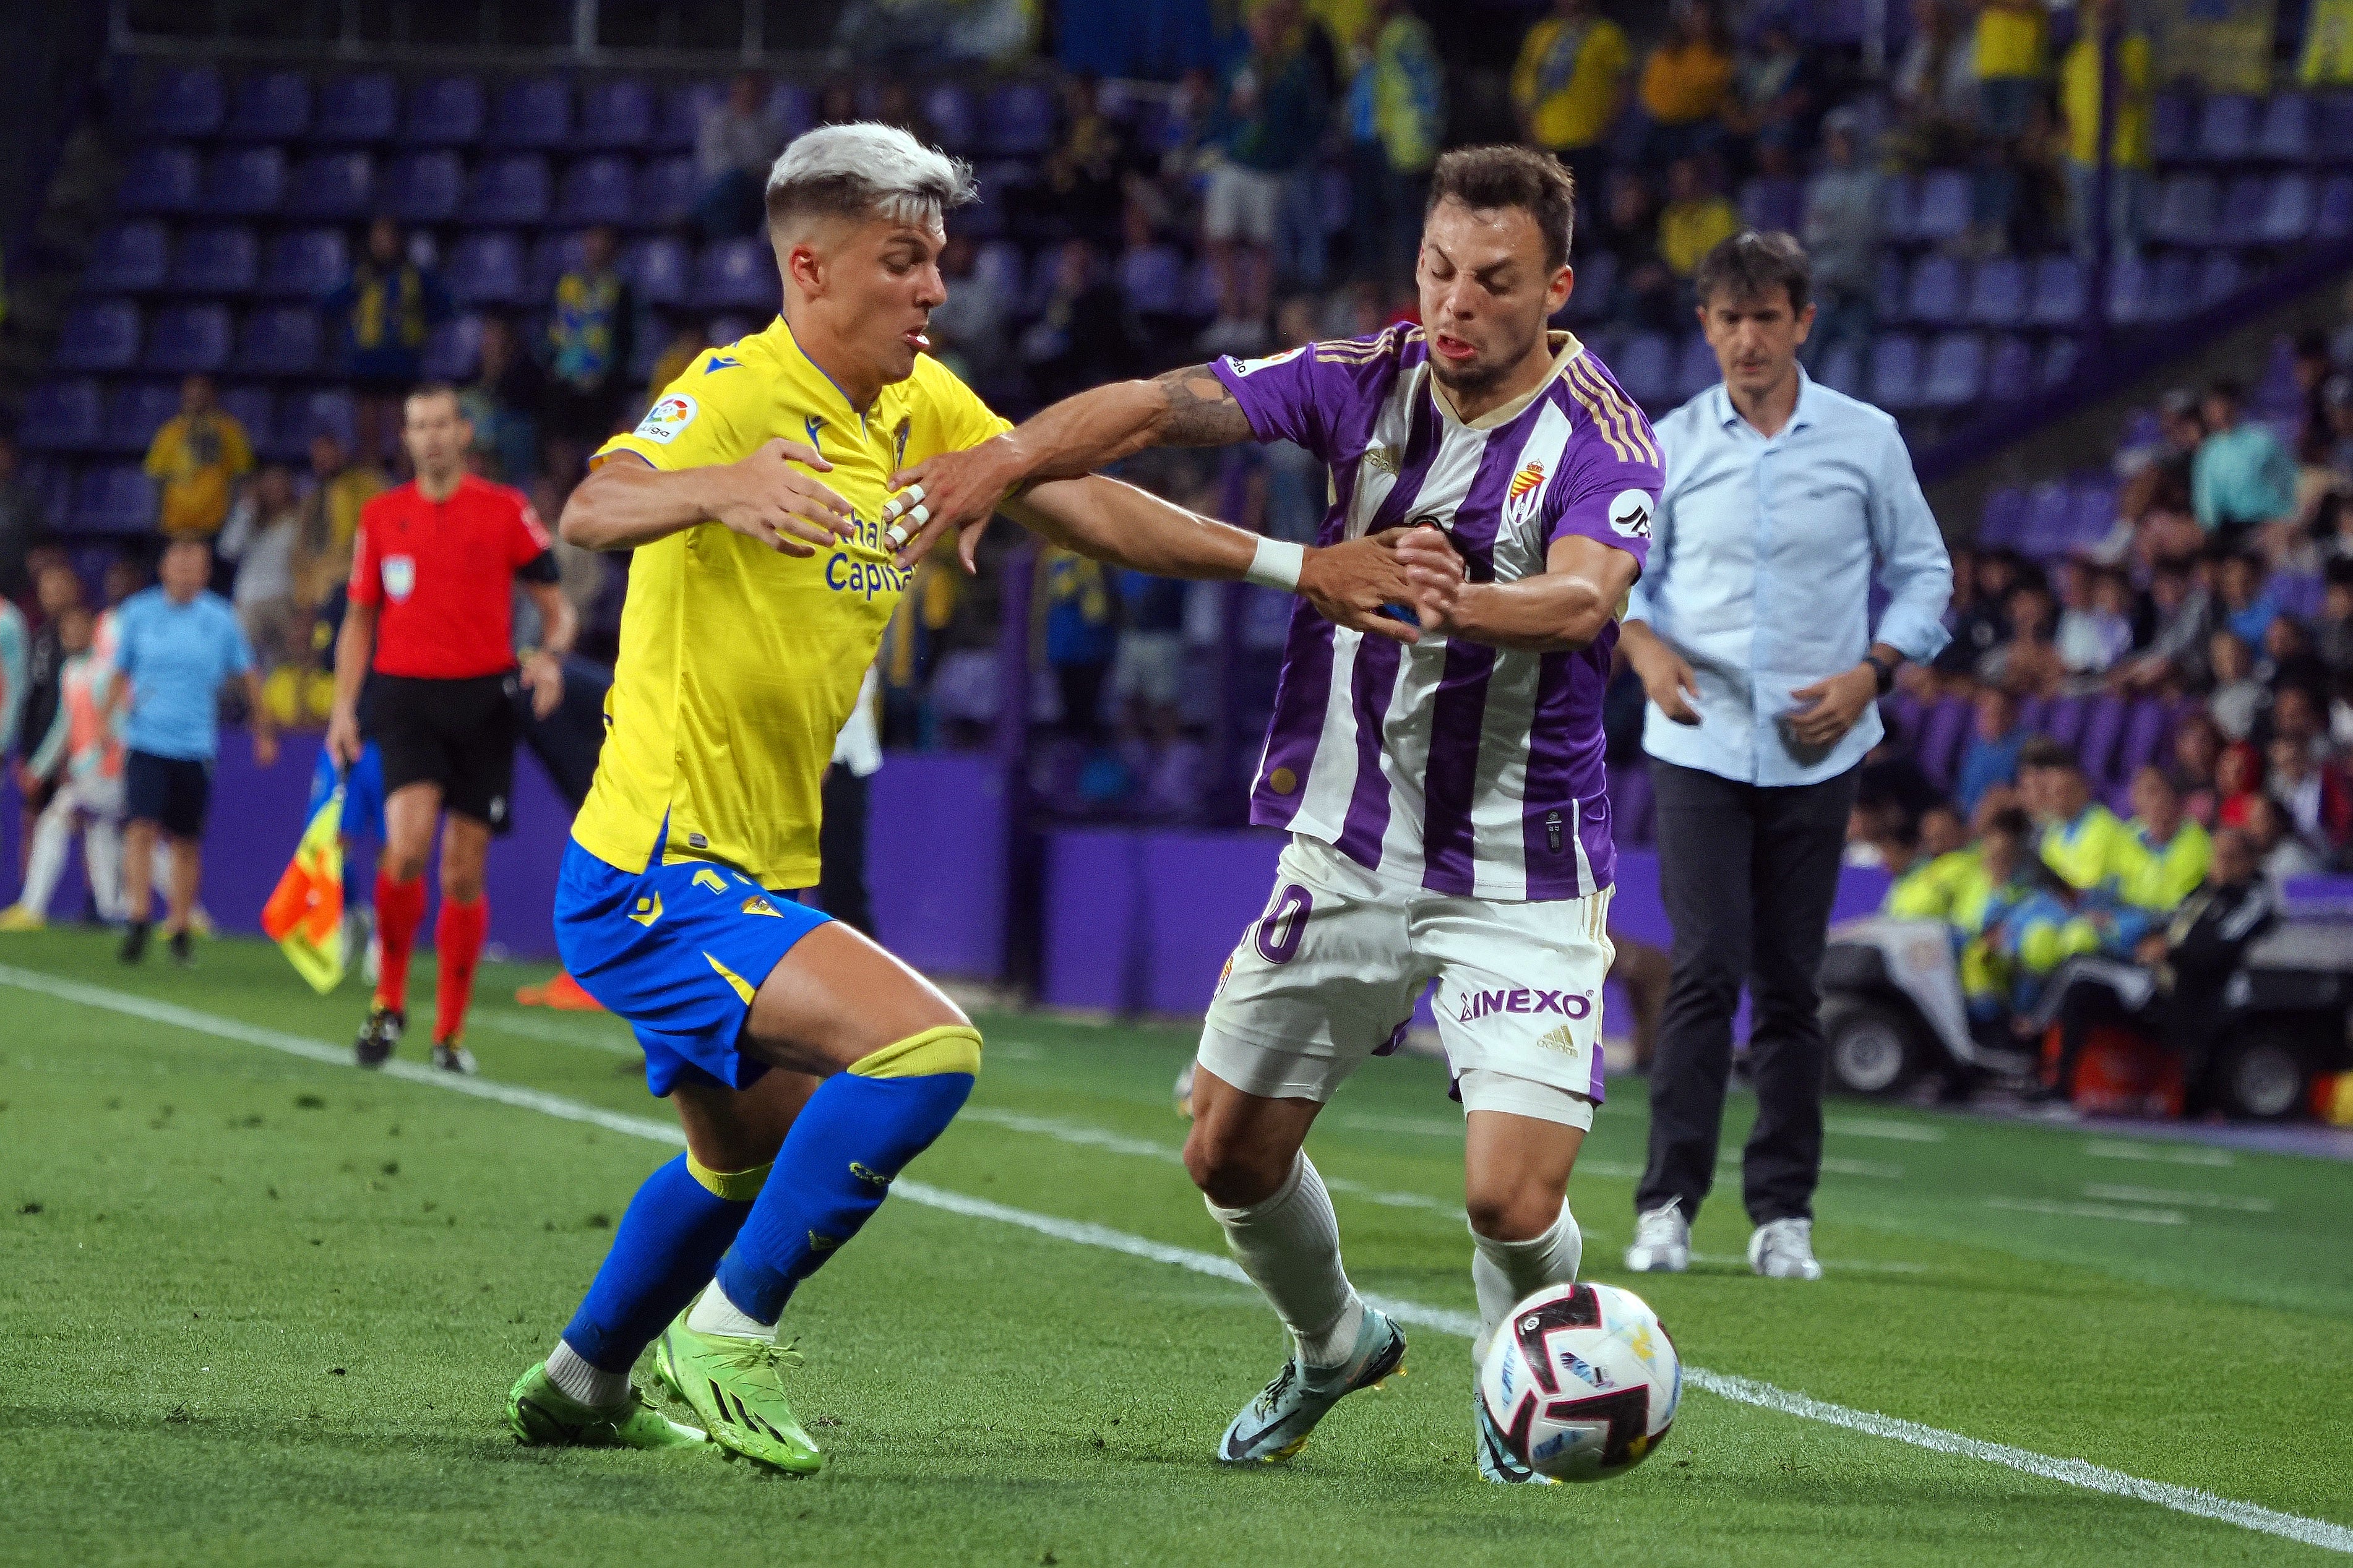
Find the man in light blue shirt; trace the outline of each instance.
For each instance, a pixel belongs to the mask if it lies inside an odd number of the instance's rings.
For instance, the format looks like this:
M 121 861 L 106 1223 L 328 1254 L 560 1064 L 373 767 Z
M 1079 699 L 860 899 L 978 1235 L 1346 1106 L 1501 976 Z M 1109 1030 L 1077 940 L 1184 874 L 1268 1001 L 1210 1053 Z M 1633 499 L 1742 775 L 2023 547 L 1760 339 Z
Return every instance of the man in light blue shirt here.
M 2197 522 L 2209 532 L 2253 526 L 2289 516 L 2295 510 L 2295 463 L 2269 426 L 2241 420 L 2241 387 L 2234 382 L 2224 380 L 2211 384 L 2203 398 L 2203 412 L 2208 431 L 2194 453 L 2191 476 L 2192 505 Z
M 1759 1110 L 1743 1163 L 1752 1268 L 1768 1277 L 1820 1278 L 1810 1246 L 1811 1203 L 1820 1170 L 1825 1052 L 1815 987 L 1862 759 L 1883 734 L 1876 706 L 1903 660 L 1926 661 L 1944 647 L 1952 568 L 1893 418 L 1811 380 L 1796 362 L 1812 320 L 1809 261 L 1793 238 L 1746 231 L 1720 244 L 1694 273 L 1702 324 L 1725 377 L 1656 426 L 1666 469 L 1648 566 L 1630 595 L 1621 643 L 1650 699 L 1643 736 L 1655 787 L 1662 891 L 1674 931 L 1674 972 L 1652 1065 L 1649 1165 L 1635 1195 L 1639 1219 L 1630 1268 L 1679 1270 L 1688 1260 L 1688 1226 L 1712 1182 L 1731 1055 L 1731 1020 L 1744 981 L 1755 1008 L 1748 1054 Z M 1869 602 L 1873 577 L 1889 597 L 1873 633 Z
M 124 718 L 126 816 L 124 891 L 130 920 L 121 954 L 126 963 L 142 960 L 148 939 L 153 847 L 159 827 L 173 844 L 166 928 L 174 958 L 184 965 L 194 960 L 189 926 L 201 873 L 201 846 L 217 746 L 217 703 L 222 686 L 241 678 L 251 718 L 255 760 L 261 768 L 274 765 L 278 750 L 251 648 L 229 603 L 206 589 L 211 572 L 211 547 L 200 539 L 170 543 L 163 558 L 160 584 L 126 599 L 118 615 L 113 663 L 122 679 L 112 683 L 109 701 Z

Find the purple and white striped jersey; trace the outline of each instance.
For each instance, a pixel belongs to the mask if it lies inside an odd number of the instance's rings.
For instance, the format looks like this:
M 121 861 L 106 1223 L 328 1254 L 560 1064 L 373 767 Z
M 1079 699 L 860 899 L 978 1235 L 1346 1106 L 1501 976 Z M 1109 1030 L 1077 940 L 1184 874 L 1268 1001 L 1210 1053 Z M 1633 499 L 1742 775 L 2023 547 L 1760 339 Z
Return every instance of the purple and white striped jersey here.
M 1293 612 L 1266 745 L 1251 795 L 1251 820 L 1325 842 L 1385 879 L 1447 894 L 1519 901 L 1585 897 L 1612 884 L 1615 865 L 1604 769 L 1603 700 L 1618 631 L 1614 621 L 1589 648 L 1540 655 L 1431 637 L 1411 647 L 1335 626 L 1302 601 Z M 1584 534 L 1644 560 L 1663 473 L 1656 440 L 1641 410 L 1582 344 L 1563 333 L 1551 374 L 1539 390 L 1466 426 L 1433 393 L 1423 330 L 1401 324 L 1369 338 L 1324 342 L 1259 360 L 1220 359 L 1210 367 L 1241 404 L 1260 441 L 1293 440 L 1330 465 L 1333 495 L 1320 545 L 1430 521 L 1444 528 L 1474 582 L 1510 582 L 1545 572 L 1548 545 L 1564 531 Z

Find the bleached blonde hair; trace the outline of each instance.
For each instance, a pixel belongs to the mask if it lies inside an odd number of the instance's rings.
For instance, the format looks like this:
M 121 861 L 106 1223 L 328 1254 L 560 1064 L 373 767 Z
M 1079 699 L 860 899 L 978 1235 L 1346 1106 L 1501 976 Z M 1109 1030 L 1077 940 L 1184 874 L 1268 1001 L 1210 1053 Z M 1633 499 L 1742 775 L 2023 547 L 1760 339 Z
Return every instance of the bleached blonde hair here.
M 801 216 L 882 216 L 920 226 L 941 221 L 947 210 L 974 200 L 977 191 L 968 164 L 924 144 L 902 129 L 877 122 L 822 126 L 797 137 L 774 163 L 766 185 L 765 205 L 772 226 Z

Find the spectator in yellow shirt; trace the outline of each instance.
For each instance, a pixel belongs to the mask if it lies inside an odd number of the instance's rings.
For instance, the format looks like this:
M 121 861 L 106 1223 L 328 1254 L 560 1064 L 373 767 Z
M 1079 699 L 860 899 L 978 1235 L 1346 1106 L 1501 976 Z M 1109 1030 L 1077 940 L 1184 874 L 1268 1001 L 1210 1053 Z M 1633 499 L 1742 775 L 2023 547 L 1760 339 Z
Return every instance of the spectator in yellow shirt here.
M 246 432 L 237 419 L 218 408 L 216 390 L 210 378 L 198 374 L 184 380 L 180 413 L 156 432 L 144 460 L 144 471 L 158 483 L 160 495 L 159 528 L 169 540 L 209 540 L 219 531 L 228 514 L 234 481 L 253 468 L 254 459 Z
M 1656 163 L 1711 149 L 1725 131 L 1721 115 L 1731 102 L 1735 67 L 1728 36 L 1718 14 L 1703 0 L 1694 0 L 1679 11 L 1671 37 L 1654 47 L 1645 62 L 1640 88 L 1641 100 L 1653 125 L 1646 149 L 1646 162 Z
M 1979 129 L 1999 141 L 2014 141 L 2025 134 L 2044 75 L 2048 20 L 2043 0 L 1979 0 L 1976 29 L 1976 65 L 1979 91 Z
M 1677 159 L 1669 168 L 1669 199 L 1659 218 L 1659 254 L 1677 279 L 1687 283 L 1700 260 L 1719 243 L 1738 232 L 1741 226 L 1736 209 L 1725 198 L 1708 188 L 1698 159 L 1685 157 Z
M 360 513 L 365 503 L 388 486 L 384 475 L 370 463 L 354 462 L 342 441 L 333 434 L 320 432 L 311 442 L 311 488 L 304 500 L 294 554 L 295 592 L 298 601 L 307 608 L 315 608 L 349 577 Z
M 2060 72 L 2062 106 L 2066 126 L 2066 159 L 2072 233 L 2077 255 L 2089 260 L 2095 248 L 2105 47 L 2113 42 L 2119 94 L 2111 114 L 2107 205 L 2112 253 L 2124 256 L 2137 255 L 2151 184 L 2152 47 L 2147 34 L 2129 25 L 2117 0 L 2086 0 L 2081 34 L 2063 57 Z
M 2297 72 L 2302 85 L 2311 88 L 2353 86 L 2353 0 L 2315 0 L 2307 15 L 2305 45 Z
M 1525 36 L 1511 79 L 1511 96 L 1522 139 L 1556 153 L 1569 168 L 1595 214 L 1605 211 L 1604 190 L 1609 162 L 1609 137 L 1627 104 L 1633 54 L 1623 29 L 1599 12 L 1598 0 L 1555 0 L 1552 14 L 1537 20 Z

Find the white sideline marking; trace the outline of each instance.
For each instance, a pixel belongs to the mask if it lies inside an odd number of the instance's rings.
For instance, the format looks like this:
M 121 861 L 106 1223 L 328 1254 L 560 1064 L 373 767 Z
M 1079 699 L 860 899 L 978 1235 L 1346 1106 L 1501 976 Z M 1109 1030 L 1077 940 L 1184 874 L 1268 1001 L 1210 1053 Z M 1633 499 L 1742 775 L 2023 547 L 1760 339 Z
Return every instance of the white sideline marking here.
M 2235 1157 L 2229 1150 L 2194 1145 L 2172 1146 L 2154 1145 L 2110 1140 L 2095 1140 L 2087 1143 L 2084 1152 L 2093 1157 L 2219 1168 L 2234 1166 Z
M 476 1005 L 469 1016 L 476 1026 L 525 1038 L 588 1049 L 621 1058 L 640 1056 L 640 1049 L 633 1039 L 614 1037 L 609 1031 L 598 1031 L 585 1026 L 568 1024 L 556 1016 L 538 1016 L 522 1010 Z
M 1890 1119 L 1832 1117 L 1825 1120 L 1825 1131 L 1830 1133 L 1908 1142 L 1940 1143 L 1947 1140 L 1947 1132 L 1942 1129 Z
M 2027 1199 L 1990 1196 L 1984 1200 L 1988 1207 L 2008 1211 L 2068 1217 L 2133 1222 L 2171 1226 L 2187 1225 L 2187 1217 L 2177 1211 L 2166 1209 L 2125 1208 L 2108 1205 L 2036 1199 Z
M 1686 1365 L 1686 1381 L 1723 1398 L 1942 1453 L 1968 1458 L 2092 1491 L 2134 1500 L 2353 1556 L 2353 1528 L 2230 1500 L 2200 1489 L 2149 1480 L 2078 1459 L 2060 1458 L 1820 1400 L 1753 1379 Z M 350 1067 L 349 1049 L 151 999 L 0 964 L 0 983 L 74 1003 L 233 1041 L 257 1045 L 325 1065 Z M 892 1190 L 919 1205 L 1014 1226 L 1039 1234 L 1247 1285 L 1247 1278 L 1230 1258 L 1166 1244 L 1092 1224 L 1041 1215 L 902 1179 Z M 651 1119 L 603 1110 L 565 1097 L 394 1061 L 378 1070 L 384 1075 L 599 1127 L 675 1148 L 683 1142 L 677 1127 Z M 1366 1300 L 1403 1322 L 1464 1338 L 1476 1337 L 1477 1321 L 1468 1313 L 1373 1295 Z
M 2270 1198 L 2152 1188 L 2138 1185 L 2092 1184 L 2082 1188 L 2085 1198 L 2121 1202 L 2228 1210 L 2253 1214 L 2275 1213 L 2276 1204 Z

